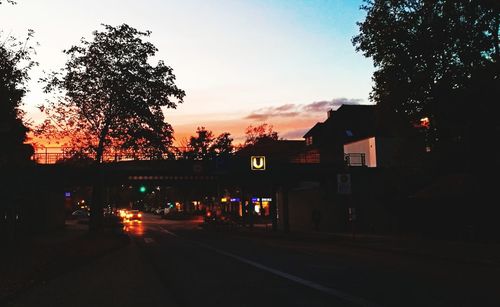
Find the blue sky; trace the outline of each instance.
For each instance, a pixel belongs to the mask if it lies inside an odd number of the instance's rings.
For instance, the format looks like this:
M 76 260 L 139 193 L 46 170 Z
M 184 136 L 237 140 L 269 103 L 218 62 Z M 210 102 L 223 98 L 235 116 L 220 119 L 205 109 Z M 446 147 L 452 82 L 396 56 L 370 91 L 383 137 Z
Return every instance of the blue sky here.
M 154 0 L 94 0 L 78 1 L 56 0 L 18 0 L 15 6 L 3 4 L 0 8 L 0 27 L 3 37 L 9 34 L 22 38 L 28 29 L 35 29 L 35 37 L 39 44 L 36 59 L 41 65 L 32 71 L 31 92 L 26 96 L 24 109 L 35 123 L 42 119 L 35 106 L 50 98 L 42 93 L 36 81 L 42 74 L 42 70 L 49 71 L 61 68 L 67 58 L 61 51 L 77 43 L 81 37 L 91 38 L 91 31 L 101 29 L 100 23 L 115 25 L 126 23 L 141 30 L 152 30 L 150 41 L 158 47 L 157 60 L 162 59 L 174 69 L 178 86 L 186 91 L 185 102 L 175 110 L 166 110 L 167 121 L 173 125 L 178 141 L 194 132 L 197 126 L 203 125 L 217 133 L 228 131 L 237 139 L 242 137 L 245 127 L 265 122 L 273 125 L 282 136 L 292 139 L 299 137 L 315 123 L 325 119 L 327 109 L 342 102 L 355 103 L 367 103 L 372 84 L 371 78 L 373 71 L 372 61 L 355 52 L 350 40 L 357 32 L 356 21 L 363 20 L 364 12 L 358 9 L 362 0 L 310 0 L 250 0 L 246 1 L 210 0 L 188 0 L 176 1 Z

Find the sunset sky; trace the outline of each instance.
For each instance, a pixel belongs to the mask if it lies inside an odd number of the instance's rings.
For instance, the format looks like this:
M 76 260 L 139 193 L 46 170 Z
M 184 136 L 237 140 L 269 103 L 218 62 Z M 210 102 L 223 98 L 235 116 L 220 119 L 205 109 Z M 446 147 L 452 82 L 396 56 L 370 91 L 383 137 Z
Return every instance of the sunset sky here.
M 142 0 L 94 0 L 78 1 L 56 0 L 17 0 L 17 5 L 12 6 L 4 3 L 0 8 L 0 28 L 4 31 L 1 36 L 12 35 L 19 38 L 25 37 L 28 29 L 33 29 L 39 46 L 35 58 L 41 65 L 31 71 L 30 93 L 26 96 L 24 108 L 34 124 L 42 120 L 41 113 L 35 107 L 51 97 L 43 94 L 37 80 L 47 71 L 59 69 L 67 59 L 62 50 L 78 43 L 81 37 L 91 39 L 93 30 L 102 30 L 101 23 L 116 25 L 126 23 L 141 30 L 152 30 L 150 41 L 159 49 L 156 60 L 163 60 L 174 69 L 178 86 L 186 91 L 185 102 L 176 109 L 165 111 L 167 121 L 174 126 L 177 141 L 194 133 L 197 126 L 204 126 L 216 134 L 228 131 L 239 143 L 247 126 L 268 123 L 286 139 L 298 139 L 317 122 L 325 120 L 327 110 L 342 103 L 369 103 L 368 96 L 372 85 L 371 76 L 373 72 L 372 61 L 355 52 L 350 40 L 357 32 L 356 22 L 363 20 L 364 12 L 360 10 L 361 0 L 250 0 L 246 1 L 228 0 Z

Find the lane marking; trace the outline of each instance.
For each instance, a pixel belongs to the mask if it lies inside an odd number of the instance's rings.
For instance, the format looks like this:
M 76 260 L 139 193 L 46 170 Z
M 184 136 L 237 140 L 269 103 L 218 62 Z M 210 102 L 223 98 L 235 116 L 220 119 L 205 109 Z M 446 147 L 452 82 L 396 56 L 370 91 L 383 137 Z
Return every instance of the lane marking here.
M 144 240 L 144 242 L 148 244 L 153 243 L 154 243 L 154 239 L 147 237 L 145 237 Z
M 178 235 L 172 232 L 171 232 L 168 230 L 160 226 L 160 230 L 165 233 L 166 233 L 175 237 L 178 237 Z
M 327 287 L 291 274 L 266 266 L 262 264 L 239 256 L 202 243 L 187 239 L 181 238 L 192 243 L 228 257 L 230 257 L 239 261 L 273 274 L 302 285 L 322 292 L 328 294 L 359 306 L 368 307 L 381 307 L 376 304 L 359 297 L 354 296 L 336 289 Z M 161 227 L 162 231 L 170 235 L 180 238 L 178 235 Z

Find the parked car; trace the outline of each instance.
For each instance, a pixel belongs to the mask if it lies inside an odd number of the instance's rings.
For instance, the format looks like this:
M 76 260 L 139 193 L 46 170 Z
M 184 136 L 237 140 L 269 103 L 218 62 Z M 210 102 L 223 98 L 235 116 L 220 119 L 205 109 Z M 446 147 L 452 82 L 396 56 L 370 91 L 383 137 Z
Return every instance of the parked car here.
M 71 216 L 76 219 L 79 220 L 88 220 L 90 216 L 90 214 L 87 210 L 79 209 L 72 212 Z

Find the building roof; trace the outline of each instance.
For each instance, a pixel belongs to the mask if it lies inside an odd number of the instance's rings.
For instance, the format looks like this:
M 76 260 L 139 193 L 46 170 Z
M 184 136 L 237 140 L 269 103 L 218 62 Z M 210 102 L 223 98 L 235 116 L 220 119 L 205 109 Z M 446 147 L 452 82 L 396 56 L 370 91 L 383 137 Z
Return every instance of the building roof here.
M 344 144 L 375 135 L 377 129 L 376 120 L 375 105 L 342 105 L 335 111 L 331 110 L 328 112 L 329 116 L 323 123 L 318 123 L 307 132 L 304 136 L 305 139 L 310 136 L 323 137 L 332 137 Z

